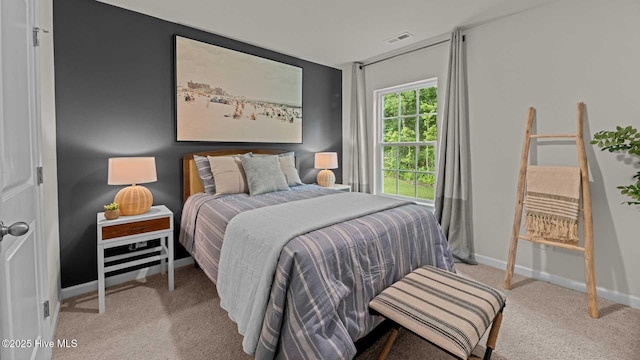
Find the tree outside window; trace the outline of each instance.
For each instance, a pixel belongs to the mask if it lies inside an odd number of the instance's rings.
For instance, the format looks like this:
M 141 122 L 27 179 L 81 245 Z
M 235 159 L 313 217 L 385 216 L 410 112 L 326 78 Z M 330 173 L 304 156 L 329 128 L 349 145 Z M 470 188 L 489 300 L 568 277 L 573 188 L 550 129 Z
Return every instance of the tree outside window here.
M 378 141 L 378 148 L 380 152 L 379 175 L 381 185 L 378 191 L 385 194 L 411 198 L 429 202 L 434 201 L 434 194 L 436 163 L 437 131 L 437 79 L 432 79 L 388 89 L 376 91 L 377 100 L 379 105 L 377 114 L 380 124 L 381 135 Z

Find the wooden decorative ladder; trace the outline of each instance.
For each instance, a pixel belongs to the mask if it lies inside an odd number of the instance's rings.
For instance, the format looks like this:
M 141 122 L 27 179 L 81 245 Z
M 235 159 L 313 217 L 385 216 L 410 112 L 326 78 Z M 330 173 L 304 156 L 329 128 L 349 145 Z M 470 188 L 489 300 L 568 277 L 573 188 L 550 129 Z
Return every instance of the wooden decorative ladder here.
M 577 106 L 577 134 L 531 134 L 532 123 L 535 117 L 535 109 L 530 106 L 520 164 L 514 220 L 510 245 L 508 261 L 504 283 L 504 288 L 510 290 L 515 263 L 518 240 L 524 240 L 581 252 L 584 256 L 585 275 L 589 315 L 593 318 L 599 318 L 594 266 L 594 245 L 591 200 L 588 172 L 588 166 L 583 136 L 583 129 L 584 103 L 580 102 Z M 542 138 L 571 139 L 576 141 L 577 154 L 581 176 L 582 202 L 581 213 L 582 211 L 584 245 L 582 246 L 543 239 L 536 239 L 520 234 L 525 188 L 525 181 L 529 155 L 530 143 L 532 138 Z

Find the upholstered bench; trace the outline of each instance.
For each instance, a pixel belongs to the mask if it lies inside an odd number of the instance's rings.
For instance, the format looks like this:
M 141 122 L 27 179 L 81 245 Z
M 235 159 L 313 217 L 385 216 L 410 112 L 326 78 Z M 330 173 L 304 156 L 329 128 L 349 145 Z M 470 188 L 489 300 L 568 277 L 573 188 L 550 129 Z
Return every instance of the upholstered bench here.
M 502 318 L 502 311 L 505 305 L 505 296 L 495 289 L 447 271 L 430 266 L 425 266 L 412 272 L 386 289 L 368 304 L 372 313 L 379 314 L 392 321 L 395 325 L 379 357 L 382 360 L 386 358 L 397 335 L 398 330 L 401 326 L 460 359 L 469 359 L 473 350 L 489 326 L 493 323 L 488 339 L 484 360 L 490 359 L 498 334 Z

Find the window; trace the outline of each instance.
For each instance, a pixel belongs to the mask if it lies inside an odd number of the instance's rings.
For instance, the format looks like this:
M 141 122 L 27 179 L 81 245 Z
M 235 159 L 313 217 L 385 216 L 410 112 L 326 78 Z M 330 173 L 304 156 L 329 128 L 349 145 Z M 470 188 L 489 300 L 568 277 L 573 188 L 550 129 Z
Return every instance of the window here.
M 414 199 L 424 202 L 432 203 L 434 199 L 436 164 L 437 128 L 437 78 L 375 91 L 376 105 L 376 118 L 378 122 L 377 157 L 377 193 Z

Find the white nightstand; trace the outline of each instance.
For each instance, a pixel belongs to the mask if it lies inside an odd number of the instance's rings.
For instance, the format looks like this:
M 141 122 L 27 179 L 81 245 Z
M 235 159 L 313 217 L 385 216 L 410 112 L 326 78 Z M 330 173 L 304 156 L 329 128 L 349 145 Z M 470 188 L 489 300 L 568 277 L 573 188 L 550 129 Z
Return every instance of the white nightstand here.
M 173 233 L 173 213 L 165 205 L 154 206 L 145 214 L 129 216 L 122 216 L 113 220 L 105 220 L 103 211 L 97 214 L 97 234 L 99 313 L 105 313 L 105 273 L 127 268 L 151 262 L 160 260 L 163 275 L 165 271 L 165 260 L 168 260 L 168 287 L 170 292 L 174 290 L 174 256 Z M 104 251 L 108 248 L 117 247 L 160 238 L 160 246 L 134 251 L 104 258 Z M 143 258 L 113 265 L 104 266 L 108 263 L 133 257 L 138 257 L 142 255 L 150 255 Z
M 327 188 L 333 189 L 339 191 L 347 192 L 351 192 L 351 187 L 350 185 L 338 184 L 337 183 Z

